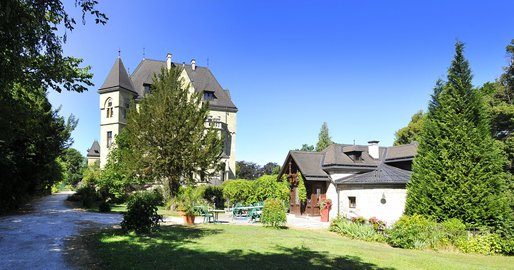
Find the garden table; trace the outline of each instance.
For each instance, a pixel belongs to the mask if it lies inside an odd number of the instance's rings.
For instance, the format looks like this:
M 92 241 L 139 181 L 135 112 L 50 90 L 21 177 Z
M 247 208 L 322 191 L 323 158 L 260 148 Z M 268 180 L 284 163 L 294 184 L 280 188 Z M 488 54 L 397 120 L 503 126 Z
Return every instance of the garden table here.
M 214 215 L 214 219 L 213 222 L 215 223 L 219 223 L 218 215 L 219 213 L 223 213 L 226 211 L 219 209 L 213 209 L 209 210 L 209 213 L 212 213 Z

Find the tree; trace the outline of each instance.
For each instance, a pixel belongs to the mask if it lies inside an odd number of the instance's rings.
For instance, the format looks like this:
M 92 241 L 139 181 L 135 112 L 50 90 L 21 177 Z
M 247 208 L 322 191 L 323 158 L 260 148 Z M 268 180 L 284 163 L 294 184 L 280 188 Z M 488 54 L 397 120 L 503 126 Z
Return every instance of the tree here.
M 318 152 L 322 151 L 330 145 L 334 143 L 331 139 L 329 135 L 329 133 L 328 126 L 326 122 L 324 122 L 320 130 L 318 138 L 319 138 L 317 143 L 316 146 L 316 151 Z
M 510 64 L 504 68 L 504 73 L 493 83 L 487 82 L 480 88 L 480 92 L 484 95 L 486 102 L 488 112 L 491 118 L 492 136 L 502 144 L 509 161 L 509 170 L 514 174 L 514 137 L 512 133 L 514 130 L 514 40 L 509 44 L 506 48 Z
M 58 115 L 58 110 L 53 110 L 46 96 L 46 89 L 53 89 L 59 92 L 63 89 L 80 92 L 92 84 L 88 66 L 84 68 L 78 67 L 83 60 L 64 56 L 62 50 L 62 43 L 66 41 L 66 32 L 74 29 L 75 21 L 65 10 L 62 1 L 56 0 L 27 1 L 15 0 L 0 1 L 0 131 L 0 174 L 2 178 L 0 185 L 0 211 L 15 208 L 31 195 L 45 191 L 63 176 L 62 167 L 57 158 L 71 144 L 70 133 L 76 125 L 75 117 L 70 117 L 67 121 Z M 82 21 L 84 22 L 86 12 L 94 16 L 97 23 L 106 23 L 107 17 L 95 9 L 97 0 L 76 0 L 75 4 L 82 10 Z M 60 36 L 58 26 L 64 26 L 64 36 Z
M 408 144 L 419 140 L 419 135 L 423 124 L 424 116 L 422 109 L 412 116 L 411 120 L 407 126 L 398 130 L 395 134 L 395 138 L 394 145 Z
M 269 162 L 263 166 L 261 170 L 261 175 L 268 175 L 279 174 L 274 172 L 279 171 L 280 171 L 280 165 L 274 162 Z
M 301 148 L 302 149 L 296 149 L 296 151 L 304 151 L 313 152 L 315 151 L 315 147 L 312 145 L 307 144 L 303 144 Z
M 85 166 L 85 159 L 79 151 L 74 148 L 69 148 L 64 151 L 62 158 L 66 168 L 66 176 L 65 183 L 75 187 L 80 181 L 82 177 L 83 170 Z
M 413 173 L 407 188 L 406 215 L 419 214 L 432 217 L 439 222 L 457 217 L 470 227 L 488 226 L 498 230 L 509 231 L 512 215 L 507 194 L 506 176 L 503 170 L 505 159 L 503 153 L 492 138 L 482 99 L 478 91 L 474 90 L 471 83 L 472 77 L 468 62 L 463 55 L 464 44 L 457 42 L 455 56 L 448 71 L 447 82 L 438 81 L 420 134 L 418 152 L 413 164 Z
M 16 84 L 12 91 L 12 98 L 0 107 L 0 125 L 5 127 L 0 134 L 0 174 L 3 178 L 0 182 L 0 212 L 15 208 L 26 200 L 28 196 L 48 192 L 53 183 L 61 181 L 63 176 L 61 163 L 58 159 L 72 142 L 70 136 L 77 123 L 73 116 L 66 120 L 58 115 L 58 110 L 53 110 L 46 96 L 45 90 L 41 89 L 29 91 Z
M 21 83 L 25 89 L 34 88 L 53 89 L 59 92 L 63 89 L 80 92 L 87 90 L 87 86 L 93 85 L 90 80 L 93 76 L 88 72 L 90 67 L 80 68 L 81 59 L 63 56 L 62 42 L 66 42 L 67 31 L 72 31 L 76 23 L 75 19 L 66 12 L 61 0 L 44 0 L 40 1 L 30 0 L 26 1 L 16 0 L 2 0 L 0 4 L 0 28 L 3 32 L 0 36 L 0 71 L 0 85 L 3 93 L 10 92 L 15 83 Z M 97 4 L 97 0 L 75 0 L 75 6 L 79 6 L 82 11 L 82 22 L 85 23 L 85 14 L 89 13 L 93 15 L 96 23 L 106 24 L 107 16 L 94 8 Z M 59 35 L 58 26 L 64 26 L 64 36 Z
M 163 68 L 159 74 L 154 76 L 150 95 L 145 96 L 139 104 L 138 110 L 133 103 L 127 117 L 127 137 L 130 148 L 130 163 L 136 176 L 149 181 L 162 181 L 168 196 L 175 197 L 181 183 L 190 184 L 198 181 L 204 181 L 215 172 L 222 153 L 222 142 L 220 134 L 213 124 L 208 122 L 208 103 L 203 103 L 201 93 L 189 91 L 189 85 L 185 85 L 180 78 L 182 68 L 176 67 L 168 70 Z
M 260 166 L 253 162 L 241 161 L 237 161 L 236 164 L 236 174 L 238 178 L 242 179 L 253 180 L 261 176 L 262 174 Z

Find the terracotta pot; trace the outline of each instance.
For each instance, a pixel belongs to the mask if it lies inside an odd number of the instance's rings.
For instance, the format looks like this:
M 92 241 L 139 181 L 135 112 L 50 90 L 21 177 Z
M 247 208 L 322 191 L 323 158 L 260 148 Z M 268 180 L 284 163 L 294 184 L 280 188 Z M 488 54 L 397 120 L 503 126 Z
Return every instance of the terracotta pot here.
M 321 210 L 321 222 L 328 222 L 329 220 L 329 209 L 330 208 L 326 207 Z
M 193 215 L 183 215 L 183 220 L 185 225 L 192 225 L 194 224 L 195 216 Z

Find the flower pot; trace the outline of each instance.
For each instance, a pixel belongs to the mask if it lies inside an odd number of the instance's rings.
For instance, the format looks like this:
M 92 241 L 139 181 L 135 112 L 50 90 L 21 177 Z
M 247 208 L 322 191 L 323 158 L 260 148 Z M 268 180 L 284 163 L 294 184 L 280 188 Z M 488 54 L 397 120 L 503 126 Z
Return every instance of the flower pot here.
M 192 225 L 194 224 L 195 216 L 193 215 L 183 215 L 184 224 L 187 225 Z
M 328 222 L 329 220 L 329 209 L 326 207 L 321 210 L 321 222 Z

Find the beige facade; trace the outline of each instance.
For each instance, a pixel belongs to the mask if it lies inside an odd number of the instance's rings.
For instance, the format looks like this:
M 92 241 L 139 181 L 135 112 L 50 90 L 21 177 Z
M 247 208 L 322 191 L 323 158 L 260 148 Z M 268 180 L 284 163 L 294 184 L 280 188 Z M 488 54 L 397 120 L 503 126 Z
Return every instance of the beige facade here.
M 179 64 L 171 63 L 171 54 L 168 54 L 166 61 L 144 60 L 139 64 L 134 73 L 129 76 L 124 67 L 120 58 L 117 59 L 105 82 L 99 90 L 100 97 L 99 106 L 101 115 L 100 122 L 100 167 L 104 167 L 115 138 L 126 124 L 126 114 L 131 100 L 138 100 L 144 97 L 150 84 L 154 73 L 159 72 L 162 67 L 170 68 L 170 66 Z M 209 102 L 209 121 L 213 121 L 216 127 L 220 129 L 220 134 L 224 139 L 224 151 L 221 161 L 225 163 L 225 169 L 211 181 L 218 184 L 226 179 L 235 179 L 236 157 L 237 109 L 231 100 L 228 91 L 222 89 L 208 68 L 196 66 L 196 62 L 193 59 L 190 65 L 182 65 L 183 69 L 180 79 L 191 93 L 198 92 L 205 96 L 206 92 L 212 100 L 204 100 Z

